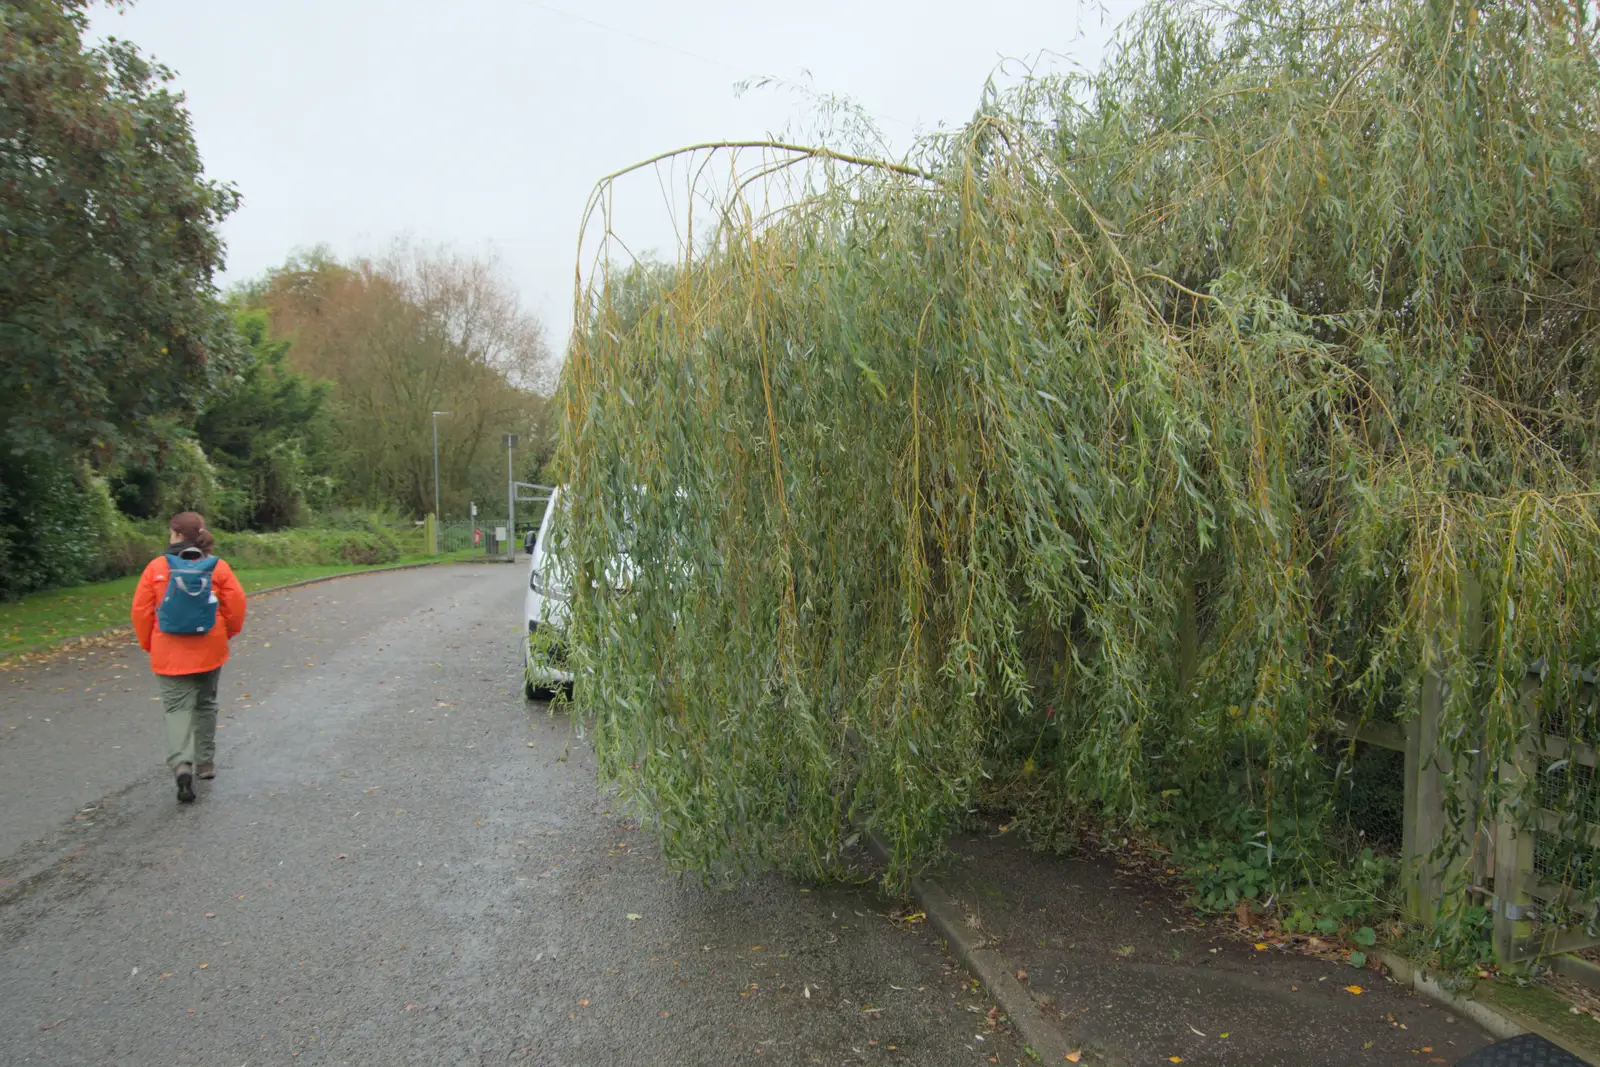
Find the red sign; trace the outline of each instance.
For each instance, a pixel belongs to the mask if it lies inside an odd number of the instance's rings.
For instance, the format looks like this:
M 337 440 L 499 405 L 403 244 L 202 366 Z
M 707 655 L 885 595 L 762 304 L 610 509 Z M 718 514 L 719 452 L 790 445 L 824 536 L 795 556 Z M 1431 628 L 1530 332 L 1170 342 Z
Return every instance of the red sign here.
M 474 547 L 481 545 L 483 533 L 481 528 L 475 528 L 473 532 L 473 543 Z

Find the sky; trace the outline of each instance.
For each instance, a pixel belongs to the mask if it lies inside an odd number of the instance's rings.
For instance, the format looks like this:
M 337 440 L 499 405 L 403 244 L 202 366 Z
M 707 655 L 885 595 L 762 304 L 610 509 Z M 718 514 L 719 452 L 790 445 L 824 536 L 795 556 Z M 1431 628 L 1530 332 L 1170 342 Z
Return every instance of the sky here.
M 382 254 L 397 237 L 494 256 L 559 355 L 570 327 L 580 214 L 597 178 L 659 152 L 702 141 L 764 137 L 805 123 L 811 108 L 802 94 L 777 88 L 736 93 L 741 80 L 769 75 L 853 100 L 877 118 L 896 155 L 909 149 L 918 133 L 965 122 L 1001 60 L 1021 58 L 1095 67 L 1116 26 L 1138 6 L 1130 0 L 896 0 L 816 0 L 802 5 L 700 0 L 666 4 L 641 0 L 475 0 L 469 3 L 407 0 L 139 0 L 122 11 L 96 9 L 92 31 L 129 40 L 176 72 L 176 87 L 185 93 L 208 176 L 237 186 L 244 203 L 223 226 L 229 254 L 223 285 L 255 277 L 299 250 L 323 244 L 339 257 Z M 672 256 L 673 231 L 652 178 L 619 190 L 631 210 L 619 215 L 630 247 Z

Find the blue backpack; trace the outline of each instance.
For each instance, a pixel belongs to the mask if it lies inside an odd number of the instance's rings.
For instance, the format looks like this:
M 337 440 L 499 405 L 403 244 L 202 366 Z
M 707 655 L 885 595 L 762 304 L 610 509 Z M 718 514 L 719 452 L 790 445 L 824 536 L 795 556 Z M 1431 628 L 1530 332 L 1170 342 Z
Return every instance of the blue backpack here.
M 216 624 L 218 603 L 212 587 L 214 570 L 219 558 L 213 556 L 196 559 L 186 559 L 176 555 L 168 555 L 169 577 L 157 617 L 158 627 L 163 634 L 207 634 Z

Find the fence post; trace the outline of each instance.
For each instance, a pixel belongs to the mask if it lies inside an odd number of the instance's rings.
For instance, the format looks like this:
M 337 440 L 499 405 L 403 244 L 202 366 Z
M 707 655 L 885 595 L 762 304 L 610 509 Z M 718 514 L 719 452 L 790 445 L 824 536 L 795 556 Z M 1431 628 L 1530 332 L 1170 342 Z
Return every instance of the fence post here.
M 427 555 L 438 555 L 437 520 L 435 514 L 429 513 L 425 518 L 425 548 Z
M 1425 665 L 1417 718 L 1407 733 L 1404 854 L 1407 883 L 1407 911 L 1416 921 L 1435 922 L 1444 910 L 1446 887 L 1463 887 L 1469 881 L 1480 886 L 1487 875 L 1487 829 L 1481 808 L 1486 764 L 1482 756 L 1484 731 L 1481 715 L 1474 718 L 1470 747 L 1479 755 L 1446 758 L 1442 719 L 1450 694 L 1446 685 L 1442 646 L 1436 639 L 1430 647 L 1431 657 Z M 1481 636 L 1481 599 L 1476 581 L 1470 576 L 1462 581 L 1455 654 L 1474 658 Z M 1446 861 L 1437 854 L 1449 832 L 1459 844 L 1469 842 Z M 1458 788 L 1457 814 L 1452 815 L 1447 805 L 1447 790 L 1452 781 Z
M 1493 945 L 1496 959 L 1503 964 L 1515 963 L 1524 954 L 1519 949 L 1532 935 L 1532 896 L 1530 891 L 1534 876 L 1535 820 L 1530 819 L 1527 826 L 1519 829 L 1516 818 L 1520 799 L 1526 796 L 1527 782 L 1538 766 L 1534 739 L 1538 731 L 1538 715 L 1531 695 L 1525 692 L 1517 707 L 1534 721 L 1520 730 L 1509 758 L 1500 764 L 1501 788 L 1495 835 L 1495 894 L 1493 900 Z
M 1489 768 L 1486 752 L 1487 740 L 1486 710 L 1480 705 L 1475 705 L 1471 725 L 1473 731 L 1472 756 L 1457 763 L 1457 773 L 1465 776 L 1467 784 L 1464 807 L 1466 818 L 1470 820 L 1471 840 L 1470 854 L 1459 862 L 1465 869 L 1465 880 L 1480 893 L 1486 892 L 1495 840 L 1494 815 L 1484 809 Z M 1484 634 L 1482 590 L 1475 576 L 1470 575 L 1463 579 L 1464 614 L 1461 647 L 1463 653 L 1477 659 L 1481 650 Z
M 1407 888 L 1406 910 L 1414 920 L 1426 923 L 1436 919 L 1441 894 L 1442 878 L 1437 862 L 1430 858 L 1441 839 L 1445 818 L 1442 777 L 1438 759 L 1443 692 L 1443 679 L 1435 664 L 1428 664 L 1423 677 L 1417 718 L 1406 734 L 1404 865 Z

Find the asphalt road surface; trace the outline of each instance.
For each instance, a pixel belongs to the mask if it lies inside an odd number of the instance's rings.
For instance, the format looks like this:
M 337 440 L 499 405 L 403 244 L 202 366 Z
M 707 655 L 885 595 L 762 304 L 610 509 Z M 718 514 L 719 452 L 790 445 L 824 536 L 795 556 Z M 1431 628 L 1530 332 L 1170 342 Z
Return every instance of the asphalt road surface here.
M 70 650 L 46 662 L 0 671 L 0 1065 L 422 1065 L 1013 1064 L 1024 1059 L 1013 1038 L 985 1023 L 989 1006 L 924 927 L 890 921 L 892 904 L 863 889 L 806 887 L 772 876 L 720 891 L 669 875 L 651 838 L 597 786 L 589 749 L 567 724 L 520 697 L 521 567 L 463 566 L 364 576 L 256 599 L 223 678 L 218 777 L 192 806 L 179 806 L 162 760 L 161 711 L 144 658 L 130 639 Z

